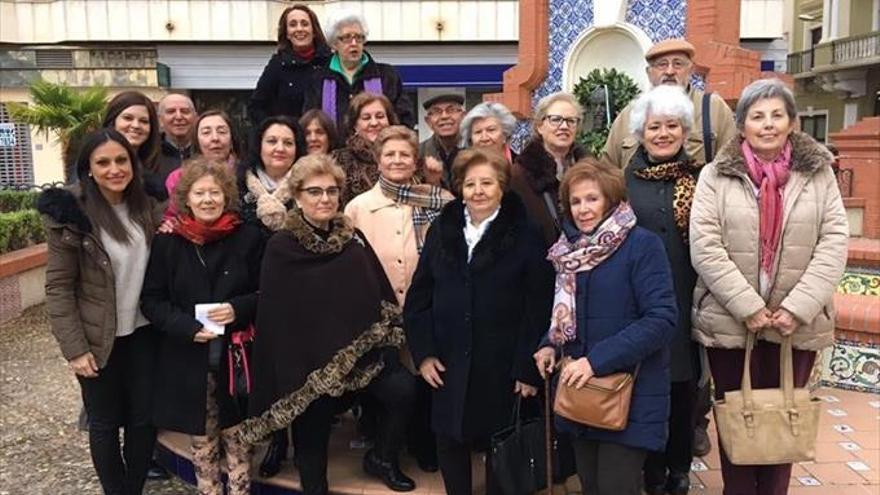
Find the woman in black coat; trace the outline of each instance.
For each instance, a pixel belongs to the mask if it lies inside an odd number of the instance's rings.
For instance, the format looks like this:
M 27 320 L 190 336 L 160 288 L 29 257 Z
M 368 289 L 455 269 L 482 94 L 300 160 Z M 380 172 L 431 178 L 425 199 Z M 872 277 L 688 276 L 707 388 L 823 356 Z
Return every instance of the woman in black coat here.
M 285 9 L 279 18 L 277 34 L 277 51 L 273 54 L 260 77 L 248 103 L 247 109 L 249 118 L 253 127 L 257 127 L 268 116 L 282 115 L 297 119 L 302 115 L 305 93 L 310 86 L 317 69 L 327 65 L 331 55 L 330 49 L 326 41 L 317 16 L 308 6 L 297 4 Z
M 506 192 L 510 168 L 502 156 L 487 150 L 461 151 L 453 166 L 454 185 L 463 197 L 448 204 L 430 229 L 405 304 L 405 327 L 411 352 L 422 376 L 434 389 L 432 400 L 432 427 L 437 434 L 439 463 L 447 493 L 454 495 L 471 494 L 470 451 L 486 447 L 491 434 L 507 425 L 517 396 L 528 397 L 536 394 L 540 380 L 530 356 L 547 327 L 553 290 L 552 268 L 545 258 L 544 242 L 538 228 L 529 223 L 525 207 L 515 193 Z M 487 479 L 489 493 L 497 492 L 493 480 Z
M 154 420 L 158 428 L 186 433 L 194 436 L 192 446 L 196 477 L 200 493 L 221 495 L 223 491 L 220 468 L 221 443 L 225 451 L 229 477 L 227 488 L 229 494 L 241 495 L 250 494 L 249 464 L 251 448 L 236 437 L 237 426 L 246 414 L 246 405 L 235 398 L 230 383 L 230 344 L 245 336 L 255 317 L 260 260 L 263 242 L 259 230 L 251 226 L 242 226 L 237 215 L 230 210 L 237 206 L 237 194 L 232 175 L 224 165 L 213 164 L 204 159 L 196 159 L 186 164 L 176 191 L 179 212 L 173 234 L 158 235 L 154 241 L 141 298 L 141 309 L 161 336 L 157 366 Z M 210 320 L 224 328 L 223 334 L 213 332 L 194 316 L 195 304 L 220 303 L 206 315 Z
M 693 414 L 700 371 L 698 347 L 691 337 L 691 307 L 697 276 L 691 263 L 688 239 L 688 223 L 692 199 L 700 169 L 688 156 L 684 146 L 693 121 L 693 106 L 689 98 L 676 87 L 661 86 L 641 96 L 632 107 L 630 127 L 640 144 L 624 172 L 626 184 L 638 225 L 661 237 L 672 272 L 678 312 L 675 334 L 670 344 L 671 360 L 671 408 L 669 418 L 669 436 L 665 452 L 649 453 L 644 472 L 644 490 L 650 495 L 685 495 L 690 487 L 689 474 L 693 450 Z

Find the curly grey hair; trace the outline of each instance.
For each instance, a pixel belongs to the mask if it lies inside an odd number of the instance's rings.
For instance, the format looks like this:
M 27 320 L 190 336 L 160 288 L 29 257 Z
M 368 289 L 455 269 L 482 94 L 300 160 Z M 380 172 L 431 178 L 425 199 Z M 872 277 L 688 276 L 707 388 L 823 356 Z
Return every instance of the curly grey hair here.
M 494 118 L 500 123 L 506 142 L 515 131 L 517 122 L 516 119 L 507 107 L 500 103 L 494 102 L 483 102 L 473 107 L 466 115 L 463 119 L 460 128 L 460 147 L 467 148 L 471 146 L 471 131 L 475 121 L 486 118 Z
M 363 16 L 359 14 L 348 12 L 339 12 L 333 16 L 325 29 L 325 36 L 329 45 L 331 45 L 337 41 L 337 37 L 342 27 L 350 25 L 357 24 L 361 29 L 365 37 L 367 37 L 369 33 L 367 23 Z
M 641 95 L 633 105 L 630 113 L 629 130 L 641 142 L 644 137 L 644 129 L 650 115 L 677 118 L 686 134 L 689 134 L 693 126 L 694 108 L 691 100 L 680 86 L 666 85 L 660 85 Z
M 736 107 L 735 115 L 737 128 L 742 131 L 749 108 L 759 100 L 777 98 L 781 99 L 784 103 L 787 114 L 792 121 L 796 121 L 797 117 L 797 109 L 795 99 L 791 90 L 785 86 L 781 80 L 774 78 L 756 80 L 744 88 Z

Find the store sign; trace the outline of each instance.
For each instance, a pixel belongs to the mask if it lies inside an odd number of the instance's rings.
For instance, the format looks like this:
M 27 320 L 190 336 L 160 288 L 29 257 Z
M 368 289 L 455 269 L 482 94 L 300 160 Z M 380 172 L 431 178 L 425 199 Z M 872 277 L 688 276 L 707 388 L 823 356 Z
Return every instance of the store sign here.
M 11 123 L 0 123 L 0 148 L 11 148 L 15 146 L 16 142 L 15 125 Z

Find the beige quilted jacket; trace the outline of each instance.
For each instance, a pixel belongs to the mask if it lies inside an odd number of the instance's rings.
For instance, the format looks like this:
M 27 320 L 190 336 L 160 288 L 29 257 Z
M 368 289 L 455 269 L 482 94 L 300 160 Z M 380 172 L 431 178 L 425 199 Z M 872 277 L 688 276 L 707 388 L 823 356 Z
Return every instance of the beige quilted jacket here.
M 693 312 L 693 337 L 707 347 L 740 348 L 745 346 L 746 329 L 744 321 L 765 306 L 772 311 L 782 307 L 791 312 L 801 323 L 794 333 L 794 348 L 806 350 L 818 350 L 833 343 L 834 315 L 833 294 L 847 262 L 848 226 L 840 193 L 830 165 L 832 158 L 828 151 L 806 134 L 794 131 L 790 137 L 792 145 L 792 173 L 783 193 L 784 217 L 775 279 L 766 302 L 759 293 L 759 215 L 756 189 L 748 177 L 744 158 L 740 149 L 741 138 L 734 139 L 721 149 L 715 161 L 702 170 L 692 206 L 690 233 L 691 258 L 699 278 L 695 288 Z M 776 331 L 764 331 L 761 337 L 779 343 L 780 337 Z

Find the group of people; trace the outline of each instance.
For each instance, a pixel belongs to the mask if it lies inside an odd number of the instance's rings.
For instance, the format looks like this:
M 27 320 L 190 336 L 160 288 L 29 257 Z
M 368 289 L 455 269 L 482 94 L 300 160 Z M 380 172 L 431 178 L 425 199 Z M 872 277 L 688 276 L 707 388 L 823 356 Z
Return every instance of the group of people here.
M 694 50 L 684 39 L 659 42 L 645 56 L 652 87 L 618 115 L 602 156 L 593 158 L 575 142 L 584 111 L 572 95 L 558 91 L 539 100 L 532 113 L 532 137 L 518 154 L 509 145 L 517 120 L 501 103 L 481 103 L 466 111 L 462 95 L 442 94 L 423 103 L 432 136 L 419 143 L 398 74 L 365 52 L 367 25 L 358 15 L 341 16 L 322 32 L 317 16 L 306 6 L 294 5 L 278 19 L 278 46 L 250 99 L 251 147 L 242 155 L 233 123 L 222 110 L 197 111 L 186 95 L 167 95 L 157 106 L 137 91 L 120 93 L 108 104 L 104 127 L 86 138 L 75 164 L 76 184 L 45 192 L 37 202 L 47 229 L 49 251 L 46 288 L 51 327 L 79 383 L 88 417 L 91 456 L 105 494 L 141 494 L 159 428 L 192 435 L 192 454 L 199 494 L 249 494 L 253 445 L 270 438 L 270 446 L 258 469 L 263 477 L 275 475 L 286 458 L 290 434 L 303 494 L 327 494 L 328 443 L 335 417 L 355 406 L 361 430 L 373 443 L 363 456 L 363 470 L 396 491 L 414 491 L 417 483 L 399 467 L 405 452 L 415 457 L 421 470 L 440 471 L 448 494 L 472 494 L 472 452 L 487 450 L 491 435 L 507 426 L 516 403 L 536 396 L 545 383 L 582 387 L 593 377 L 636 371 L 627 427 L 621 431 L 603 430 L 556 417 L 557 432 L 570 438 L 585 494 L 687 494 L 698 383 L 711 372 L 716 397 L 739 387 L 747 332 L 760 333 L 751 363 L 755 387 L 777 386 L 779 340 L 794 335 L 795 386 L 805 385 L 817 351 L 832 341 L 832 293 L 846 263 L 846 215 L 825 148 L 797 129 L 793 94 L 777 80 L 757 80 L 742 92 L 734 114 L 719 97 L 691 86 Z M 791 466 L 735 466 L 720 452 L 727 494 L 785 494 Z M 490 461 L 486 468 L 487 493 L 500 491 Z M 568 365 L 553 373 L 563 355 Z

